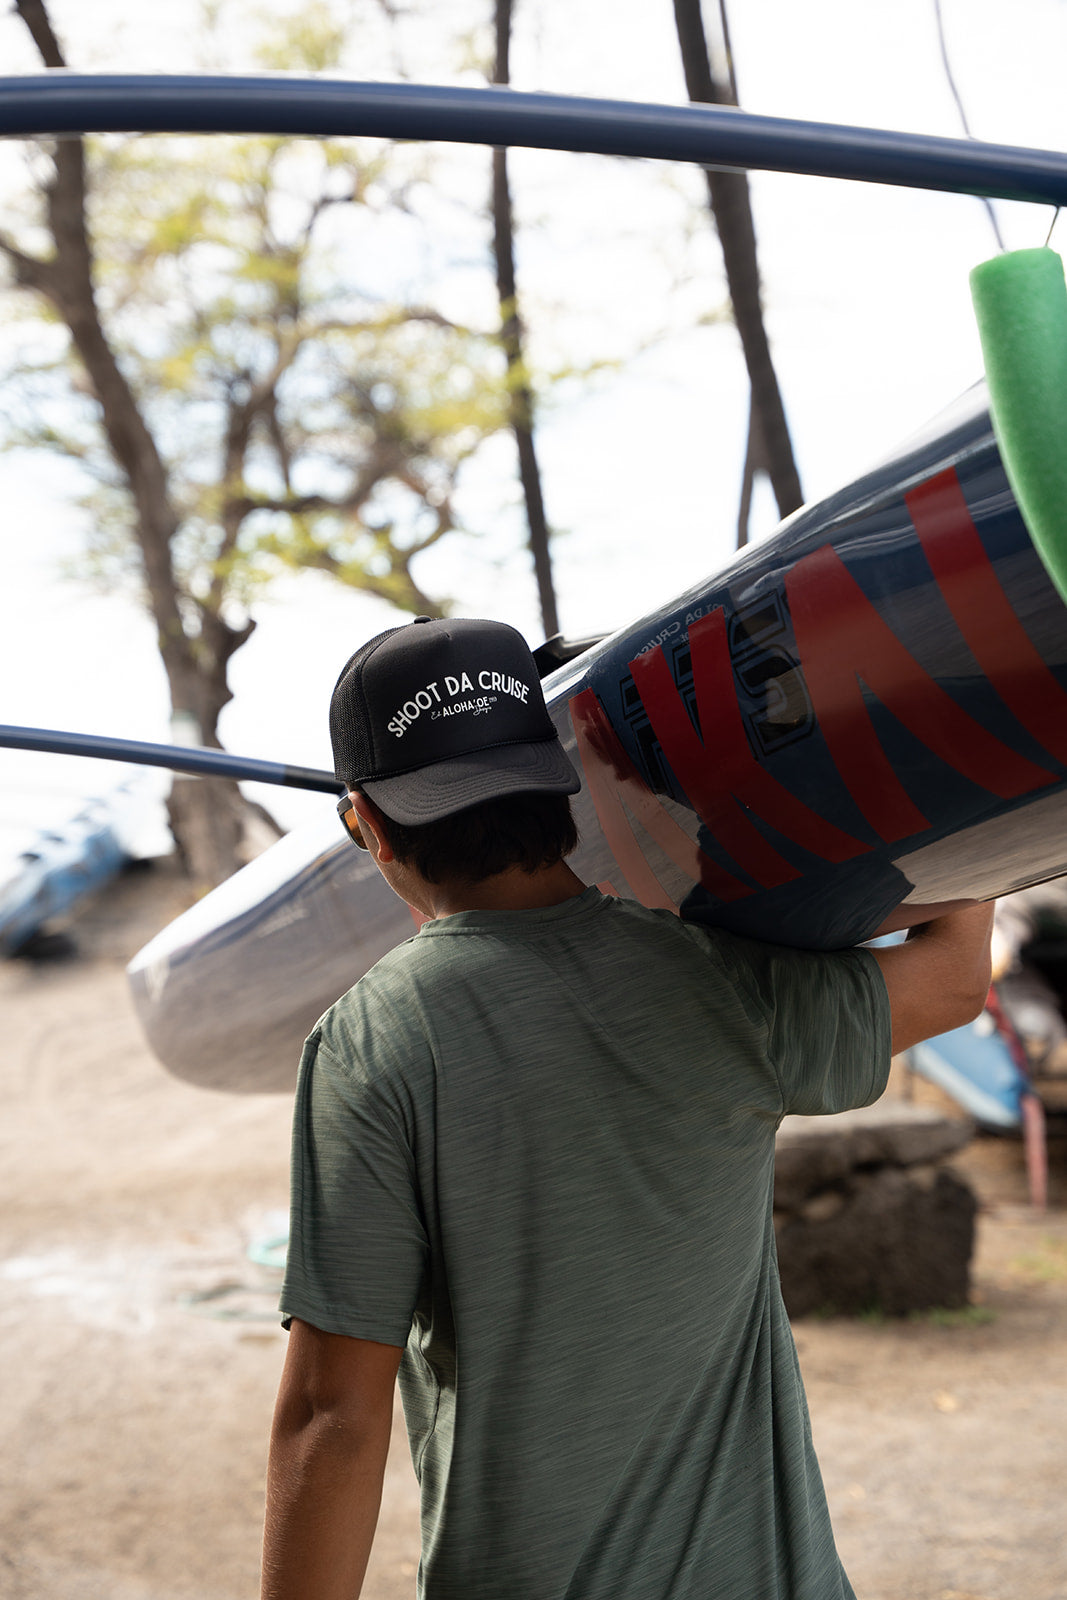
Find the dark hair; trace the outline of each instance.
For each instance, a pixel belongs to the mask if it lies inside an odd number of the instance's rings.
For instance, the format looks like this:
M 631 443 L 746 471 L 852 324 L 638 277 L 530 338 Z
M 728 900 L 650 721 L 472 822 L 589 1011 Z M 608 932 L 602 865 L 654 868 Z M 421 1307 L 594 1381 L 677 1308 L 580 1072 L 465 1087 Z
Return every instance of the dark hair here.
M 576 848 L 579 839 L 567 795 L 522 792 L 484 801 L 433 822 L 412 826 L 403 825 L 384 815 L 389 844 L 399 862 L 413 868 L 426 882 L 437 884 L 447 881 L 479 882 L 517 865 L 530 874 L 558 863 Z

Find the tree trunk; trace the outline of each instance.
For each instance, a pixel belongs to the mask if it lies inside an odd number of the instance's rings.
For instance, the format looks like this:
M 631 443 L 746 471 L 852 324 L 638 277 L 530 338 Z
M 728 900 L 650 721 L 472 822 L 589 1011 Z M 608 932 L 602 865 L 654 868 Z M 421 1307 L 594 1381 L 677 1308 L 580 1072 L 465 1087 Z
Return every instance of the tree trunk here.
M 284 832 L 264 808 L 246 801 L 236 781 L 175 775 L 167 804 L 168 816 L 180 863 L 201 893 L 222 882 L 266 844 Z M 212 748 L 221 748 L 216 726 L 222 709 L 232 697 L 226 681 L 232 629 L 224 635 L 212 642 L 209 634 L 199 642 L 204 646 L 198 666 L 191 671 L 185 659 L 166 661 L 175 724 L 193 734 L 195 741 Z M 252 631 L 250 624 L 243 637 Z
M 534 397 L 525 373 L 524 336 L 519 310 L 514 263 L 514 233 L 506 148 L 492 151 L 492 205 L 496 275 L 501 319 L 500 338 L 507 362 L 511 425 L 517 448 L 520 475 L 525 501 L 530 547 L 534 565 L 544 630 L 547 639 L 560 632 L 549 548 L 550 532 L 545 511 L 533 431 Z M 494 13 L 496 44 L 493 84 L 508 85 L 512 0 L 496 0 Z
M 133 503 L 135 533 L 140 551 L 148 606 L 156 624 L 158 645 L 167 675 L 173 713 L 193 720 L 202 744 L 218 747 L 217 724 L 221 709 L 231 697 L 227 684 L 228 660 L 252 632 L 253 623 L 237 631 L 201 606 L 199 636 L 190 635 L 183 622 L 171 547 L 181 522 L 172 502 L 166 466 L 103 328 L 95 295 L 93 253 L 86 215 L 87 182 L 83 139 L 58 140 L 53 153 L 54 175 L 45 192 L 46 214 L 55 253 L 49 260 L 28 256 L 4 242 L 17 282 L 47 299 L 66 327 L 100 408 L 101 422 L 112 458 L 120 470 Z M 176 779 L 169 810 L 176 846 L 187 871 L 202 890 L 219 883 L 242 863 L 243 799 L 235 782 Z M 47 69 L 61 69 L 67 66 L 43 0 L 14 0 Z
M 752 498 L 757 474 L 761 471 L 767 472 L 767 459 L 759 427 L 759 420 L 750 394 L 750 398 L 746 453 L 743 469 L 737 526 L 737 548 L 742 549 L 748 541 Z
M 747 174 L 705 169 L 710 205 L 721 242 L 729 294 L 750 380 L 754 421 L 750 434 L 750 449 L 760 444 L 780 514 L 784 517 L 803 503 L 800 481 L 762 315 L 758 261 Z M 736 105 L 736 94 L 715 82 L 711 69 L 699 0 L 674 0 L 674 12 L 687 90 L 691 102 Z
M 201 893 L 226 880 L 240 864 L 245 833 L 244 802 L 236 782 L 220 779 L 204 779 L 175 775 L 167 801 L 167 813 L 179 861 Z

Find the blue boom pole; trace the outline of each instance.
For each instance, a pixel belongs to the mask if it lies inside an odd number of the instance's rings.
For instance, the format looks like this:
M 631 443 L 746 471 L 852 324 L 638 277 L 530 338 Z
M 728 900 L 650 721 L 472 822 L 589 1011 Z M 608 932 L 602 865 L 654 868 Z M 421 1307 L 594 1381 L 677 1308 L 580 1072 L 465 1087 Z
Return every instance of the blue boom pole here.
M 344 787 L 333 774 L 322 770 L 235 756 L 228 752 L 200 747 L 173 746 L 70 732 L 0 725 L 0 747 L 97 758 L 165 768 L 190 775 L 254 781 L 339 795 Z
M 751 115 L 733 108 L 661 105 L 487 89 L 357 82 L 286 76 L 83 74 L 52 70 L 45 74 L 0 78 L 0 137 L 74 137 L 91 132 L 278 134 L 315 137 L 364 136 L 557 149 L 730 168 L 774 170 L 1057 205 L 1067 204 L 1067 157 L 1060 153 L 895 132 Z M 107 737 L 0 726 L 0 747 L 73 754 L 157 766 L 195 775 L 225 777 L 337 793 L 341 786 L 331 773 L 193 747 L 173 747 Z
M 1056 205 L 1067 204 L 1067 157 L 1059 153 L 905 133 L 753 115 L 732 108 L 652 104 L 486 89 L 358 82 L 276 75 L 244 76 L 50 73 L 0 79 L 0 137 L 74 136 L 92 132 L 265 133 L 319 137 L 356 135 L 558 149 L 740 169 L 774 170 Z

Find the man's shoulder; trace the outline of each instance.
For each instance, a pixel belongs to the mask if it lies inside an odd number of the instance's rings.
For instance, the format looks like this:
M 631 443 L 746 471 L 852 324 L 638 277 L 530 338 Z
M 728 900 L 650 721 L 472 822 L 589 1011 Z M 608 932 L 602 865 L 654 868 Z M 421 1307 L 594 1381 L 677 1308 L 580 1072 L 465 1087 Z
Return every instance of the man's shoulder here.
M 418 938 L 411 937 L 384 955 L 326 1010 L 319 1019 L 310 1037 L 342 1060 L 350 1056 L 354 1048 L 362 1055 L 374 1053 L 389 1040 L 395 1041 L 410 1032 L 412 1020 L 411 998 L 418 985 L 418 973 L 425 965 L 426 950 L 419 948 Z
M 616 926 L 638 939 L 644 938 L 661 943 L 666 947 L 694 953 L 715 964 L 730 964 L 733 959 L 743 955 L 747 941 L 738 939 L 726 930 L 688 919 L 672 910 L 648 907 L 635 900 L 618 898 L 610 902 Z

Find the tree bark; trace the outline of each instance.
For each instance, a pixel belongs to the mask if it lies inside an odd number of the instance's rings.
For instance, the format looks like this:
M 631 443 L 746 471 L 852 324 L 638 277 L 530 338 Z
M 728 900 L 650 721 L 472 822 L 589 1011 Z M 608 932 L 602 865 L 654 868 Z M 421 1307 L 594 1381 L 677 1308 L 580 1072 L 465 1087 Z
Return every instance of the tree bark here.
M 747 174 L 705 169 L 709 200 L 722 247 L 728 288 L 750 380 L 752 399 L 752 423 L 749 442 L 750 460 L 760 445 L 780 513 L 784 517 L 803 503 L 800 481 L 762 314 L 758 259 Z M 700 0 L 673 0 L 676 26 L 689 101 L 714 104 L 736 104 L 736 93 L 715 81 L 710 66 Z
M 101 322 L 95 295 L 92 246 L 86 217 L 86 176 L 84 144 L 79 138 L 58 140 L 53 154 L 53 176 L 45 191 L 46 216 L 55 252 L 50 259 L 33 258 L 0 240 L 12 264 L 16 282 L 47 298 L 65 325 L 101 410 L 101 421 L 111 455 L 122 474 L 131 498 L 149 609 L 156 624 L 158 645 L 167 676 L 173 712 L 193 717 L 203 744 L 218 748 L 217 723 L 222 708 L 232 697 L 227 684 L 228 660 L 252 632 L 253 622 L 234 630 L 220 616 L 198 607 L 199 633 L 191 636 L 184 625 L 170 547 L 181 523 L 171 499 L 166 467 Z M 240 864 L 242 796 L 236 782 L 177 780 L 169 809 L 178 852 L 194 881 L 206 888 L 223 880 Z M 26 25 L 47 69 L 63 69 L 67 64 L 42 0 L 16 0 L 15 8 Z
M 549 545 L 550 531 L 545 510 L 534 437 L 534 395 L 525 374 L 524 333 L 519 310 L 514 259 L 514 228 L 506 149 L 496 147 L 492 154 L 492 204 L 495 267 L 501 318 L 500 339 L 507 363 L 511 426 L 516 444 L 527 519 L 529 543 L 534 565 L 544 630 L 547 639 L 560 632 Z M 513 0 L 495 0 L 495 58 L 492 82 L 505 87 L 509 82 L 509 54 Z
M 767 460 L 759 426 L 759 420 L 750 394 L 747 441 L 738 512 L 736 545 L 739 550 L 748 543 L 752 499 L 757 473 L 767 471 Z

